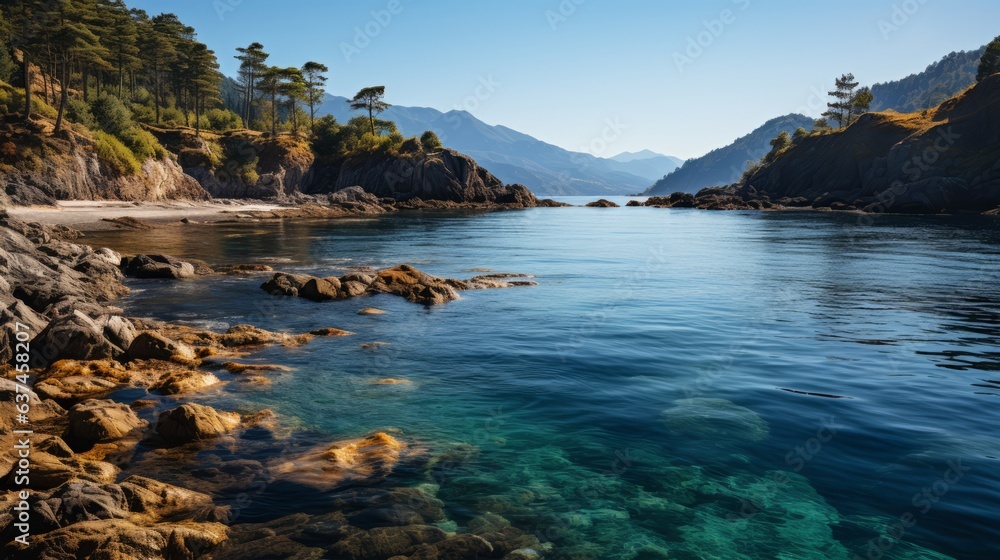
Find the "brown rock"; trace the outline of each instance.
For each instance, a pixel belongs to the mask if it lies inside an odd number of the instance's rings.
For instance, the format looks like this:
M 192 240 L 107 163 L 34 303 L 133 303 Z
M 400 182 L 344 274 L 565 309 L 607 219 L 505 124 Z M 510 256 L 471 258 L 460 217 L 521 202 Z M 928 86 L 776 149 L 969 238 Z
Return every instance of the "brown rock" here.
M 108 443 L 124 437 L 134 430 L 145 428 L 149 424 L 140 418 L 126 405 L 108 400 L 98 400 L 92 399 L 79 403 L 70 409 L 68 419 L 69 425 L 63 438 L 74 447 L 87 448 L 97 443 Z
M 182 444 L 214 438 L 226 434 L 240 424 L 240 415 L 233 413 L 221 413 L 208 406 L 192 403 L 187 403 L 178 408 L 164 412 L 160 415 L 155 430 L 168 442 L 172 444 Z
M 125 356 L 127 360 L 151 360 L 191 362 L 197 359 L 194 350 L 185 344 L 176 342 L 154 332 L 143 332 L 137 336 L 128 349 Z
M 337 278 L 314 278 L 305 283 L 299 291 L 299 296 L 314 301 L 331 301 L 342 297 L 340 292 L 341 284 Z

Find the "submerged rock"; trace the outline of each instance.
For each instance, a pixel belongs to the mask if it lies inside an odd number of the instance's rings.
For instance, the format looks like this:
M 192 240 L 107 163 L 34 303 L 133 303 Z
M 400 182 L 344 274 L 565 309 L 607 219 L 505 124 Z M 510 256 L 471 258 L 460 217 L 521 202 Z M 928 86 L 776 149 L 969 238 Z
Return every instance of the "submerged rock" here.
M 709 445 L 728 442 L 753 442 L 763 440 L 769 436 L 768 424 L 757 414 L 751 410 L 724 399 L 710 398 L 692 398 L 675 401 L 674 406 L 662 412 L 662 420 L 671 435 L 688 441 L 695 440 Z
M 319 489 L 333 489 L 349 481 L 370 480 L 384 477 L 392 472 L 408 450 L 409 446 L 383 431 L 364 438 L 339 442 L 332 445 L 322 446 L 298 455 L 291 456 L 277 460 L 270 465 L 270 471 L 276 479 L 287 480 Z

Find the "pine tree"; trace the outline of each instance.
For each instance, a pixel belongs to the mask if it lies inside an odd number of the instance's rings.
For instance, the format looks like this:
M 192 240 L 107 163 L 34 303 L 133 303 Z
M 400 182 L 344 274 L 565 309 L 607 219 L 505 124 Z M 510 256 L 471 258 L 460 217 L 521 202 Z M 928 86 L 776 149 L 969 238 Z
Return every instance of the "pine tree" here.
M 200 117 L 206 105 L 219 101 L 219 84 L 221 80 L 221 76 L 218 71 L 219 65 L 214 52 L 210 50 L 203 43 L 196 43 L 190 52 L 189 77 L 189 94 L 193 99 L 195 114 L 195 120 L 196 136 L 200 136 Z
M 376 135 L 375 122 L 375 116 L 392 106 L 384 101 L 385 91 L 385 86 L 366 87 L 359 91 L 354 98 L 348 101 L 352 110 L 365 110 L 368 112 L 372 134 Z
M 59 0 L 53 7 L 53 24 L 49 27 L 53 37 L 48 46 L 55 55 L 60 76 L 59 78 L 61 93 L 54 133 L 59 133 L 61 129 L 70 86 L 71 66 L 81 60 L 86 64 L 98 64 L 106 54 L 106 50 L 100 44 L 98 37 L 84 24 L 91 15 L 88 10 L 92 5 L 86 3 L 69 0 Z
M 853 111 L 855 115 L 859 116 L 869 112 L 871 105 L 874 100 L 874 97 L 870 88 L 866 86 L 859 90 L 852 100 Z
M 269 54 L 265 52 L 262 44 L 255 42 L 245 48 L 237 48 L 238 54 L 235 58 L 241 62 L 239 70 L 239 82 L 242 86 L 244 99 L 242 116 L 247 127 L 251 125 L 253 117 L 253 104 L 256 98 L 256 94 L 259 88 L 259 84 L 268 68 L 266 64 Z
M 835 91 L 830 92 L 829 95 L 834 98 L 833 102 L 828 103 L 828 110 L 821 115 L 837 122 L 839 129 L 849 125 L 853 116 L 855 91 L 859 84 L 855 79 L 854 74 L 845 74 L 836 80 Z
M 298 102 L 307 100 L 307 83 L 301 70 L 297 68 L 291 67 L 280 70 L 279 76 L 280 80 L 278 85 L 280 93 L 284 96 L 289 107 L 289 114 L 293 129 L 294 134 L 298 135 Z
M 303 65 L 302 72 L 306 82 L 306 100 L 309 106 L 310 112 L 310 129 L 315 133 L 315 114 L 317 105 L 321 104 L 325 93 L 325 85 L 328 79 L 325 74 L 329 71 L 328 67 L 322 64 L 311 61 Z
M 1000 36 L 997 36 L 987 47 L 981 59 L 977 76 L 977 83 L 996 73 L 1000 73 Z

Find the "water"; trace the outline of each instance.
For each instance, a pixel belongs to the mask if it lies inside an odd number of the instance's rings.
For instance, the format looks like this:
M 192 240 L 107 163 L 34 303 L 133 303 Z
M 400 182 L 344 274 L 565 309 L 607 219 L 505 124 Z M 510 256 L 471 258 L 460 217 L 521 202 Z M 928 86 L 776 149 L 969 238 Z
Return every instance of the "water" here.
M 212 397 L 231 405 L 265 406 L 331 440 L 387 429 L 436 453 L 477 450 L 473 458 L 429 473 L 402 474 L 399 484 L 433 483 L 458 527 L 486 510 L 496 512 L 553 544 L 562 558 L 992 558 L 1000 555 L 1000 349 L 999 221 L 981 218 L 855 216 L 841 214 L 712 212 L 687 210 L 562 208 L 481 214 L 412 213 L 372 220 L 215 226 L 179 237 L 173 230 L 98 236 L 89 242 L 129 250 L 150 248 L 222 264 L 278 257 L 277 269 L 323 275 L 342 274 L 346 267 L 411 264 L 437 276 L 465 278 L 480 268 L 535 275 L 538 287 L 463 293 L 463 300 L 428 309 L 389 295 L 323 304 L 272 297 L 259 290 L 260 278 L 217 278 L 177 283 L 136 281 L 125 305 L 129 313 L 220 328 L 243 322 L 294 333 L 332 325 L 355 332 L 355 337 L 317 341 L 301 349 L 268 349 L 258 359 L 293 366 L 294 373 L 275 376 L 273 386 Z M 243 512 L 245 521 L 269 518 L 303 506 L 274 496 Z M 379 386 L 370 381 L 386 377 L 409 379 L 412 385 Z M 370 305 L 390 312 L 374 318 L 355 314 Z M 375 341 L 390 343 L 373 352 L 360 346 Z

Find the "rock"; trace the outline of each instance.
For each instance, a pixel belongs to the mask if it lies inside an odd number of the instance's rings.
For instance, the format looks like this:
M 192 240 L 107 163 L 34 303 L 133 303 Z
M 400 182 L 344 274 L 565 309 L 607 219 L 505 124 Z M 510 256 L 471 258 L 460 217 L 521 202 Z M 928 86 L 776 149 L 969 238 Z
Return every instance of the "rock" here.
M 176 519 L 188 519 L 198 521 L 213 521 L 226 522 L 229 517 L 229 507 L 216 507 L 211 497 L 205 494 L 140 476 L 131 476 L 120 483 L 120 487 L 131 512 L 143 515 L 147 520 L 156 521 Z
M 165 255 L 138 255 L 134 257 L 127 257 L 122 259 L 121 268 L 124 274 L 129 277 L 144 279 L 184 279 L 196 277 L 195 265 Z
M 65 560 L 84 557 L 96 560 L 173 559 L 193 559 L 226 541 L 228 529 L 220 523 L 163 523 L 147 527 L 138 525 L 128 520 L 111 519 L 107 520 L 84 521 L 64 527 L 32 539 L 27 549 L 10 543 L 2 550 L 9 560 Z
M 340 298 L 341 294 L 340 290 L 341 286 L 339 279 L 335 278 L 314 278 L 305 283 L 299 291 L 299 296 L 316 302 L 335 300 Z
M 124 437 L 134 430 L 144 428 L 149 424 L 144 420 L 140 419 L 127 405 L 108 400 L 100 400 L 92 399 L 80 403 L 72 407 L 69 412 L 68 419 L 69 424 L 63 437 L 70 445 L 80 448 L 88 448 L 97 443 L 107 443 Z
M 185 367 L 168 370 L 151 386 L 151 390 L 166 395 L 178 395 L 195 393 L 202 389 L 218 384 L 220 380 L 214 374 Z
M 306 283 L 313 279 L 309 276 L 281 273 L 277 273 L 272 279 L 261 286 L 262 289 L 273 295 L 284 295 L 294 297 L 298 296 L 300 291 Z
M 453 284 L 446 280 L 428 275 L 409 265 L 401 265 L 390 269 L 379 271 L 376 281 L 372 285 L 373 290 L 386 293 L 392 293 L 404 297 L 409 301 L 429 305 L 440 304 L 459 299 L 459 296 Z
M 354 333 L 340 329 L 334 328 L 325 328 L 312 331 L 309 334 L 313 336 L 328 338 L 331 337 L 341 337 L 350 336 L 354 335 Z
M 32 352 L 35 364 L 49 364 L 55 361 L 66 359 L 81 360 L 97 360 L 122 357 L 124 350 L 110 341 L 105 334 L 107 326 L 111 323 L 110 319 L 92 319 L 80 311 L 76 311 L 71 314 L 54 318 L 32 343 Z M 109 332 L 118 339 L 127 340 L 127 335 L 123 332 L 118 335 L 112 327 Z
M 339 442 L 329 446 L 321 446 L 297 455 L 286 456 L 272 462 L 269 468 L 272 475 L 277 479 L 289 481 L 323 490 L 329 490 L 351 481 L 380 479 L 391 473 L 407 451 L 407 445 L 388 434 L 380 432 L 367 437 Z
M 406 556 L 418 545 L 431 544 L 443 541 L 447 538 L 447 534 L 439 528 L 419 525 L 412 525 L 403 527 L 381 527 L 353 534 L 333 545 L 330 550 L 336 557 L 346 560 L 382 560 L 396 556 Z
M 125 355 L 125 359 L 129 361 L 142 360 L 153 360 L 191 362 L 197 359 L 194 350 L 185 344 L 176 342 L 154 332 L 147 331 L 137 335 Z
M 262 264 L 236 264 L 234 265 L 226 265 L 215 267 L 216 272 L 229 275 L 247 275 L 260 273 L 273 272 L 273 268 L 271 266 Z
M 432 154 L 422 154 L 418 156 L 378 154 L 363 158 L 355 158 L 346 162 L 337 169 L 335 182 L 317 173 L 312 192 L 320 192 L 331 187 L 334 192 L 351 187 L 359 187 L 377 197 L 418 203 L 438 201 L 461 204 L 491 205 L 520 208 L 534 206 L 536 202 L 534 195 L 522 185 L 506 185 L 467 156 L 448 149 Z
M 552 199 L 542 199 L 537 201 L 537 207 L 572 207 L 573 205 L 568 203 L 560 202 L 556 201 Z
M 56 488 L 72 480 L 82 480 L 102 484 L 113 483 L 120 469 L 107 462 L 90 460 L 75 456 L 65 457 L 57 456 L 39 449 L 33 452 L 31 456 L 31 469 L 30 478 L 32 490 L 41 491 Z M 10 470 L 2 480 L 2 487 L 9 489 L 22 486 L 14 484 L 14 469 Z
M 620 206 L 613 202 L 609 201 L 605 199 L 600 199 L 600 200 L 586 204 L 586 207 L 607 208 L 616 208 Z
M 386 314 L 386 312 L 380 309 L 374 308 L 364 308 L 357 313 L 360 315 L 369 315 L 369 316 Z
M 71 376 L 44 380 L 35 384 L 34 389 L 40 395 L 45 398 L 53 399 L 62 403 L 70 403 L 106 394 L 118 387 L 116 382 L 90 377 Z
M 240 421 L 239 415 L 234 413 L 221 413 L 207 406 L 189 403 L 172 410 L 167 411 L 161 414 L 156 425 L 156 431 L 168 442 L 172 444 L 182 444 L 214 438 L 227 433 L 239 425 Z

